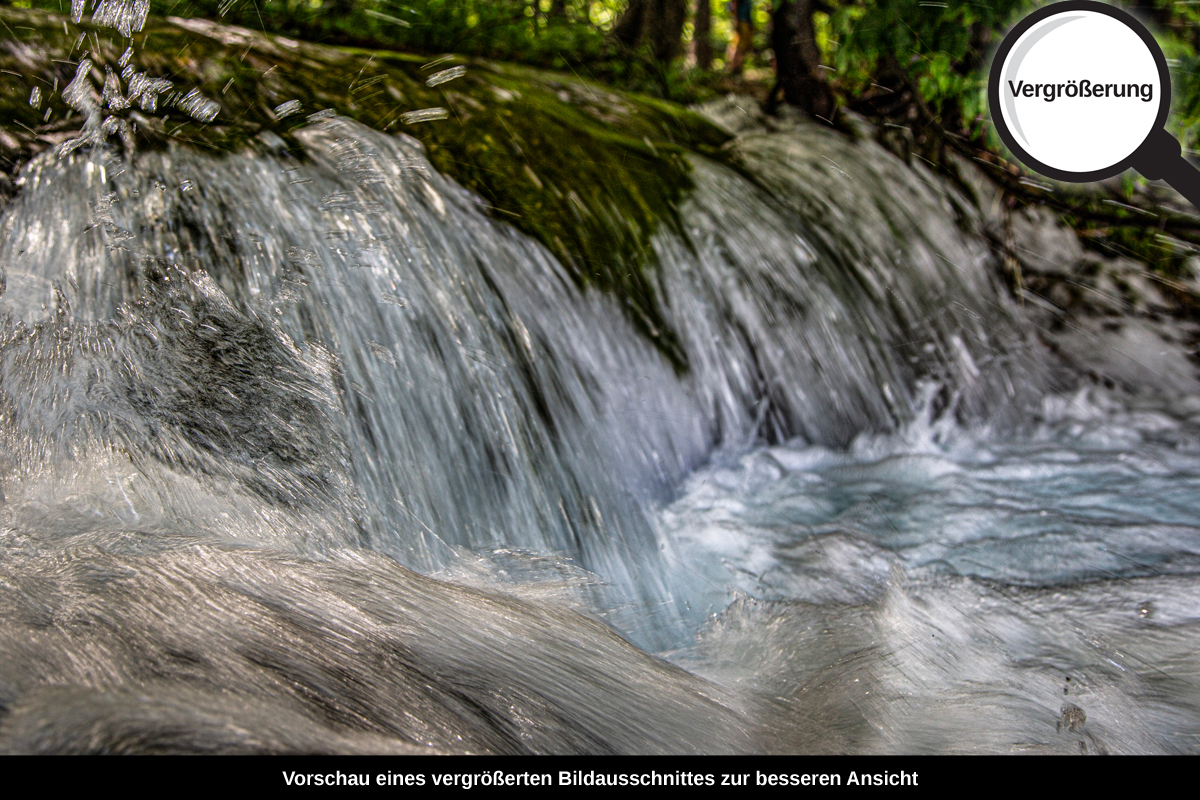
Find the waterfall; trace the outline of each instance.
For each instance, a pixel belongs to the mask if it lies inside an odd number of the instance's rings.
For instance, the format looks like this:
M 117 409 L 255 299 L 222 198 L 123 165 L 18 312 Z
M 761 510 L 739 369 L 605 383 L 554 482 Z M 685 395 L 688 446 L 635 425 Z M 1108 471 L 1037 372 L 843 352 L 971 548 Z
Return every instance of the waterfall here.
M 698 535 L 710 522 L 712 485 L 738 486 L 736 508 L 792 472 L 821 480 L 830 452 L 877 458 L 869 443 L 903 441 L 924 420 L 961 430 L 1006 431 L 1053 385 L 1052 371 L 1000 280 L 969 197 L 921 167 L 907 167 L 875 145 L 811 126 L 738 138 L 739 166 L 688 153 L 693 186 L 670 224 L 653 234 L 655 288 L 687 366 L 674 365 L 625 311 L 621 297 L 582 287 L 543 245 L 487 214 L 484 202 L 432 168 L 418 141 L 319 113 L 287 144 L 270 133 L 219 157 L 178 145 L 141 152 L 98 147 L 36 157 L 0 220 L 0 261 L 6 273 L 0 353 L 0 430 L 4 451 L 0 602 L 8 627 L 0 644 L 0 744 L 11 750 L 134 750 L 134 731 L 177 726 L 178 736 L 155 739 L 160 750 L 410 752 L 711 752 L 888 749 L 835 717 L 846 712 L 777 699 L 796 688 L 792 675 L 775 694 L 730 689 L 729 652 L 749 653 L 738 628 L 765 612 L 743 596 L 723 615 L 722 563 L 752 575 L 784 558 L 749 545 L 734 556 Z M 886 548 L 834 537 L 817 548 L 866 571 L 813 596 L 836 604 L 882 602 L 852 613 L 917 619 L 911 598 L 888 576 L 898 568 Z M 710 682 L 643 653 L 605 625 L 650 651 L 674 650 Z M 850 697 L 839 676 L 821 697 Z M 771 687 L 773 667 L 746 667 Z M 960 579 L 937 602 L 971 591 Z M 800 589 L 772 583 L 777 600 Z
M 947 192 L 896 166 L 887 174 L 860 167 L 833 220 L 775 199 L 828 195 L 841 178 L 835 162 L 864 163 L 821 133 L 805 144 L 749 143 L 752 157 L 795 165 L 773 191 L 698 155 L 691 163 L 697 188 L 681 209 L 683 231 L 658 233 L 659 290 L 689 358 L 682 376 L 625 319 L 615 298 L 579 289 L 543 247 L 482 214 L 478 201 L 430 168 L 414 140 L 380 134 L 346 120 L 325 118 L 299 133 L 305 153 L 282 153 L 267 140 L 255 150 L 216 159 L 180 148 L 124 159 L 107 150 L 39 160 L 23 176 L 25 187 L 4 218 L 1 260 L 10 265 L 3 309 L 33 326 L 55 307 L 101 349 L 113 321 L 128 317 L 119 336 L 134 336 L 162 313 L 184 362 L 174 367 L 158 347 L 156 371 L 141 376 L 135 363 L 108 392 L 140 396 L 155 423 L 131 422 L 122 444 L 139 463 L 151 448 L 158 465 L 140 474 L 138 493 L 162 497 L 169 467 L 199 457 L 222 462 L 205 470 L 232 496 L 265 498 L 273 510 L 313 506 L 301 483 L 337 479 L 339 522 L 306 523 L 292 547 L 359 542 L 424 572 L 445 566 L 452 550 L 513 548 L 565 554 L 648 606 L 687 599 L 663 568 L 646 508 L 670 499 L 683 477 L 722 450 L 737 452 L 759 440 L 844 444 L 862 430 L 889 430 L 911 416 L 917 379 L 939 380 L 977 415 L 991 394 L 1010 400 L 1030 361 L 982 246 L 944 220 Z M 255 347 L 286 351 L 284 372 L 230 376 L 238 385 L 213 386 L 186 353 L 199 346 L 218 361 L 242 347 L 186 307 L 137 309 L 152 263 L 176 268 L 244 329 L 257 328 Z M 189 506 L 215 535 L 279 544 L 275 522 L 229 525 Z M 82 376 L 57 385 L 49 402 L 76 406 L 86 390 Z M 200 431 L 182 414 L 220 415 L 228 432 Z M 807 159 L 826 162 L 827 186 L 811 187 Z M 170 517 L 175 511 L 155 499 L 149 512 L 130 501 L 129 513 Z M 285 462 L 276 451 L 294 438 L 312 445 Z M 91 422 L 73 418 L 68 423 L 75 449 Z M 189 448 L 184 457 L 163 436 L 164 425 Z M 197 384 L 162 397 L 160 385 Z

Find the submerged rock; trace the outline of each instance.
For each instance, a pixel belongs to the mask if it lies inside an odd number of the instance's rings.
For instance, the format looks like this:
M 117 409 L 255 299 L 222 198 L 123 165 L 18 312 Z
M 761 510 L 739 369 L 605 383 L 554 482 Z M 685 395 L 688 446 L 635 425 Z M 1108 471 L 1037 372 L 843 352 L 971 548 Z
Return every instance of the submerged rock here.
M 1083 709 L 1071 703 L 1063 703 L 1061 710 L 1061 716 L 1056 725 L 1056 731 L 1061 733 L 1065 729 L 1070 732 L 1080 731 L 1087 722 L 1087 716 Z

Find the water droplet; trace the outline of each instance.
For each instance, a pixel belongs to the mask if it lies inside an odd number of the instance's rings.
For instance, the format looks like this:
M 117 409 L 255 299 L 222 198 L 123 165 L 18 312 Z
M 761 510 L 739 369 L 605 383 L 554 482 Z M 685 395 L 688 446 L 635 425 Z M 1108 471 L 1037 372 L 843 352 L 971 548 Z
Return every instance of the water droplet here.
M 430 76 L 426 81 L 426 85 L 430 87 L 436 86 L 458 78 L 463 77 L 466 73 L 466 66 L 456 66 L 445 70 L 440 71 Z
M 290 100 L 275 107 L 274 112 L 277 118 L 281 119 L 300 112 L 301 104 L 300 100 Z
M 401 120 L 406 124 L 413 124 L 421 122 L 446 119 L 450 116 L 446 108 L 430 108 L 407 112 L 401 115 Z
M 220 110 L 220 105 L 201 94 L 198 89 L 192 89 L 183 99 L 178 102 L 177 107 L 194 118 L 202 122 L 210 122 L 216 117 Z

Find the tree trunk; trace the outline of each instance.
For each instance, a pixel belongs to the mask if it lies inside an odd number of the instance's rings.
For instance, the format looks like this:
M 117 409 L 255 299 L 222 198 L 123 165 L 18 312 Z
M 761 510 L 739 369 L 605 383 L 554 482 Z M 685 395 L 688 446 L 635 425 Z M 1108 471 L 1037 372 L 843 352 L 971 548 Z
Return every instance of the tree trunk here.
M 688 4 L 687 0 L 632 0 L 613 30 L 615 37 L 630 49 L 647 49 L 654 60 L 667 64 L 679 55 L 682 49 L 682 35 Z
M 713 49 L 711 37 L 711 0 L 695 0 L 696 6 L 694 16 L 693 51 L 697 67 L 704 70 L 711 69 L 713 57 Z
M 775 55 L 777 82 L 768 99 L 768 110 L 773 110 L 781 93 L 784 101 L 813 115 L 830 121 L 834 111 L 834 97 L 820 68 L 820 52 L 816 43 L 815 30 L 812 19 L 814 0 L 783 0 L 772 14 L 771 43 Z
M 974 22 L 971 28 L 971 34 L 967 49 L 962 58 L 951 66 L 959 75 L 969 76 L 983 70 L 987 52 L 992 40 L 992 30 L 989 24 L 982 22 Z M 942 105 L 940 125 L 944 130 L 957 133 L 969 127 L 962 115 L 961 107 L 956 99 L 947 99 Z

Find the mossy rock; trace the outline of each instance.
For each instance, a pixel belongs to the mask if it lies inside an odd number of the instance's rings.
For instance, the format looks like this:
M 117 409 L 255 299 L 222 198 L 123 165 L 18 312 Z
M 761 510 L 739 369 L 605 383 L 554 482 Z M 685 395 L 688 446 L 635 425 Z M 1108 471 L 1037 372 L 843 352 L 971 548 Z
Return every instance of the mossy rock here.
M 0 8 L 7 36 L 0 45 L 0 164 L 10 178 L 32 154 L 69 138 L 82 124 L 81 115 L 66 105 L 60 94 L 86 54 L 102 84 L 102 64 L 113 67 L 131 42 L 135 69 L 171 80 L 183 94 L 195 87 L 222 107 L 214 121 L 204 124 L 165 104 L 156 114 L 133 112 L 138 147 L 164 147 L 169 141 L 219 152 L 245 147 L 251 138 L 267 130 L 292 143 L 291 131 L 307 122 L 306 115 L 327 109 L 382 131 L 407 133 L 423 142 L 433 166 L 485 199 L 492 214 L 541 241 L 567 266 L 579 284 L 617 295 L 634 323 L 681 370 L 687 361 L 657 302 L 653 278 L 656 260 L 649 238 L 661 225 L 678 226 L 677 205 L 691 186 L 686 151 L 721 157 L 729 136 L 693 112 L 658 100 L 618 91 L 576 76 L 453 56 L 437 59 L 404 53 L 317 45 L 200 20 L 152 19 L 129 42 L 113 30 L 42 11 Z M 446 108 L 446 119 L 406 124 L 405 113 L 430 108 Z M 457 66 L 465 67 L 465 75 L 431 87 L 426 83 L 432 74 Z M 291 100 L 300 102 L 300 112 L 279 116 L 275 109 Z M 28 102 L 35 85 L 44 98 L 37 109 Z

